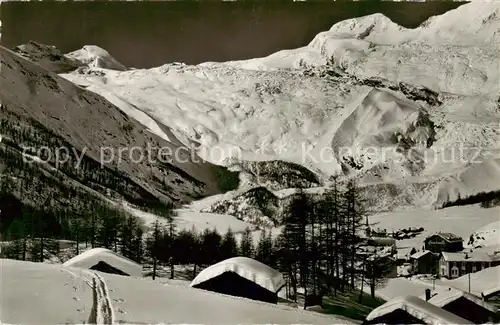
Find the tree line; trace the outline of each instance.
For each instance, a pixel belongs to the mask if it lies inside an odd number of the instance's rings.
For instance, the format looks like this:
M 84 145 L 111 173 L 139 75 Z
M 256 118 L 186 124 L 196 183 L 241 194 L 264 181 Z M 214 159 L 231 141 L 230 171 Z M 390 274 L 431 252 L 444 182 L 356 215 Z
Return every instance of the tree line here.
M 336 178 L 332 178 L 329 185 L 319 200 L 314 200 L 300 189 L 296 194 L 285 215 L 284 226 L 282 233 L 278 238 L 277 250 L 280 257 L 278 268 L 288 277 L 290 286 L 289 293 L 292 298 L 297 299 L 297 287 L 304 287 L 304 296 L 334 294 L 351 290 L 361 286 L 360 300 L 362 296 L 362 288 L 364 284 L 368 284 L 374 297 L 376 287 L 390 271 L 390 258 L 386 255 L 377 253 L 367 245 L 366 231 L 369 226 L 368 218 L 360 192 L 354 180 L 340 185 Z
M 193 278 L 199 268 L 211 265 L 231 257 L 242 256 L 253 258 L 280 271 L 287 279 L 287 293 L 290 298 L 297 301 L 299 288 L 304 288 L 304 296 L 332 294 L 360 289 L 360 300 L 364 284 L 368 285 L 373 297 L 377 286 L 390 272 L 392 263 L 391 256 L 367 245 L 366 229 L 369 225 L 360 192 L 354 181 L 339 185 L 335 178 L 322 196 L 312 196 L 299 189 L 292 197 L 285 211 L 281 233 L 274 238 L 271 229 L 262 229 L 258 240 L 254 241 L 252 231 L 248 228 L 241 233 L 238 241 L 235 232 L 229 229 L 222 235 L 215 229 L 206 229 L 200 233 L 193 229 L 176 231 L 173 222 L 175 217 L 163 225 L 158 221 L 154 223 L 152 230 L 145 239 L 145 250 L 153 262 L 153 277 L 156 277 L 156 266 L 159 263 L 171 266 L 170 278 L 174 278 L 174 265 L 193 265 Z
M 82 247 L 105 247 L 137 262 L 153 264 L 153 279 L 157 274 L 157 266 L 161 264 L 170 266 L 170 277 L 174 277 L 174 265 L 193 265 L 193 278 L 200 269 L 231 257 L 244 256 L 253 258 L 281 271 L 287 279 L 286 291 L 291 299 L 298 300 L 298 288 L 304 288 L 304 296 L 334 294 L 368 285 L 373 296 L 377 285 L 388 274 L 390 261 L 384 254 L 379 256 L 366 249 L 366 238 L 363 234 L 368 221 L 359 190 L 354 182 L 340 184 L 334 179 L 321 196 L 311 196 L 300 188 L 291 198 L 285 210 L 281 234 L 274 238 L 270 229 L 261 230 L 260 237 L 254 245 L 253 234 L 249 228 L 245 229 L 237 241 L 237 235 L 230 228 L 222 235 L 215 229 L 206 229 L 200 233 L 195 228 L 177 230 L 174 225 L 175 215 L 171 209 L 153 224 L 147 233 L 137 218 L 118 208 L 96 201 L 90 201 L 79 209 L 77 214 L 67 209 L 58 208 L 52 209 L 53 197 L 44 204 L 44 209 L 36 209 L 24 206 L 20 217 L 13 220 L 4 232 L 4 239 L 10 242 L 2 248 L 2 257 L 43 262 L 45 257 L 57 254 L 59 239 L 68 239 L 74 242 L 73 255 L 79 254 Z

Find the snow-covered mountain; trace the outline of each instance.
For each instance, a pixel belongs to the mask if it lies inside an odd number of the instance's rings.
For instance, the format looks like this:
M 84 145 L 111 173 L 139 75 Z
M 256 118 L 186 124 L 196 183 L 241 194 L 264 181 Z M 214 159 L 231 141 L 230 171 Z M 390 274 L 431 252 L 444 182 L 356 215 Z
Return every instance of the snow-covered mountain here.
M 366 186 L 376 188 L 394 186 L 398 195 L 384 194 L 382 209 L 424 205 L 435 206 L 484 191 L 497 190 L 500 178 L 498 168 L 500 135 L 499 86 L 500 3 L 474 2 L 430 19 L 414 30 L 396 25 L 381 13 L 339 22 L 328 31 L 321 33 L 306 47 L 278 52 L 265 58 L 221 63 L 209 62 L 195 66 L 173 63 L 150 69 L 104 69 L 94 65 L 61 75 L 74 83 L 100 94 L 164 138 L 169 138 L 162 130 L 168 128 L 182 144 L 193 147 L 200 156 L 210 162 L 229 166 L 235 161 L 286 160 L 305 166 L 323 179 L 341 171 L 345 177 L 356 177 Z M 102 61 L 113 60 L 106 51 Z
M 238 236 L 248 226 L 272 227 L 272 235 L 279 233 L 282 212 L 299 186 L 314 199 L 321 198 L 334 174 L 342 181 L 357 178 L 371 213 L 370 221 L 388 232 L 415 227 L 425 228 L 418 235 L 397 241 L 398 247 L 421 248 L 424 237 L 438 231 L 454 232 L 472 249 L 498 249 L 499 209 L 497 205 L 500 178 L 500 3 L 477 1 L 431 19 L 414 29 L 405 29 L 379 14 L 343 21 L 315 37 L 308 46 L 250 60 L 227 62 L 209 62 L 194 66 L 174 62 L 150 69 L 127 68 L 104 49 L 91 44 L 68 54 L 34 42 L 10 50 L 0 47 L 2 66 L 0 91 L 2 138 L 0 146 L 9 162 L 29 144 L 64 144 L 84 154 L 85 168 L 57 168 L 51 162 L 43 164 L 30 152 L 37 168 L 31 174 L 0 161 L 0 181 L 7 170 L 22 194 L 31 200 L 23 203 L 65 206 L 77 201 L 80 210 L 93 206 L 95 197 L 116 203 L 125 211 L 150 224 L 158 218 L 156 212 L 138 210 L 137 205 L 169 201 L 185 204 L 174 218 L 179 229 L 231 228 Z M 13 280 L 2 283 L 2 321 L 14 323 L 81 323 L 85 322 L 136 323 L 180 322 L 185 323 L 349 323 L 345 320 L 223 296 L 169 283 L 161 284 L 142 279 L 121 277 L 62 266 L 0 260 L 1 276 Z M 120 148 L 143 147 L 149 144 L 193 156 L 197 161 L 182 161 L 176 156 L 170 163 L 127 159 L 120 164 L 98 169 L 99 149 L 105 146 Z M 57 200 L 43 201 L 45 191 L 60 194 Z M 37 312 L 23 313 L 28 304 Z M 443 209 L 431 209 L 445 205 L 456 205 Z M 189 312 L 196 305 L 197 313 Z
M 2 66 L 0 95 L 1 111 L 1 167 L 5 164 L 13 166 L 6 173 L 7 177 L 1 179 L 16 195 L 22 196 L 23 203 L 37 205 L 56 192 L 57 203 L 53 202 L 53 206 L 78 205 L 79 200 L 90 203 L 89 198 L 83 199 L 86 195 L 97 198 L 105 194 L 108 198 L 125 199 L 140 205 L 146 201 L 148 205 L 190 202 L 195 197 L 220 193 L 217 177 L 223 169 L 199 159 L 186 159 L 183 164 L 177 159 L 136 159 L 127 153 L 117 154 L 118 148 L 139 149 L 154 145 L 174 152 L 181 151 L 183 156 L 190 156 L 190 150 L 171 137 L 166 140 L 149 133 L 147 128 L 95 93 L 81 88 L 46 69 L 65 70 L 85 64 L 57 54 L 57 50 L 51 47 L 42 47 L 32 44 L 15 48 L 16 53 L 0 46 L 0 58 Z M 32 156 L 34 163 L 27 168 L 26 155 Z M 43 192 L 36 189 L 40 187 L 47 187 Z M 64 154 L 59 149 L 63 147 L 67 149 Z M 75 190 L 81 194 L 70 194 Z M 42 147 L 46 154 L 41 154 Z

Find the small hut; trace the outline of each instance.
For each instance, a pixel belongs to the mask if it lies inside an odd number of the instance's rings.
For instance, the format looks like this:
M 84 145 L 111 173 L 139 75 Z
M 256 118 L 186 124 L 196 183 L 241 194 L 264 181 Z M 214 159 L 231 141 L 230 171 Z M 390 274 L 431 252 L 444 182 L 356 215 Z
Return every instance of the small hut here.
M 469 324 L 469 321 L 414 296 L 407 296 L 403 297 L 399 297 L 389 301 L 373 310 L 366 318 L 363 324 L 430 324 L 434 325 L 455 324 Z
M 262 263 L 250 258 L 244 257 L 235 257 L 220 262 L 209 267 L 200 272 L 196 278 L 191 282 L 190 286 L 196 288 L 220 293 L 235 296 L 276 304 L 278 301 L 278 292 L 285 286 L 285 281 L 282 274 L 276 270 Z
M 108 249 L 102 248 L 94 248 L 78 255 L 64 263 L 64 266 L 88 269 L 119 275 L 142 277 L 142 266 L 133 261 L 114 252 Z
M 469 293 L 459 290 L 452 289 L 441 292 L 439 292 L 431 297 L 428 302 L 463 318 L 468 320 L 474 324 L 495 323 L 498 321 L 497 316 L 498 311 L 496 307 Z

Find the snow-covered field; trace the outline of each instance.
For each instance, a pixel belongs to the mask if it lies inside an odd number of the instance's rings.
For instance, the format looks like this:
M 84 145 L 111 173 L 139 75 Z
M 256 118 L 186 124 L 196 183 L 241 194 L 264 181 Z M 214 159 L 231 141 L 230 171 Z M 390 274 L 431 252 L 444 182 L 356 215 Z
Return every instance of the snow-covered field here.
M 475 248 L 480 247 L 489 248 L 495 250 L 495 249 L 500 250 L 500 216 L 496 220 L 476 230 L 471 234 L 473 241 L 469 242 L 471 238 L 465 240 L 466 247 Z
M 456 234 L 464 239 L 464 244 L 467 244 L 470 236 L 474 230 L 498 221 L 500 217 L 500 207 L 486 209 L 482 208 L 478 205 L 470 205 L 466 206 L 450 207 L 449 208 L 437 210 L 419 209 L 398 212 L 382 213 L 370 216 L 370 222 L 377 223 L 375 227 L 385 229 L 389 232 L 396 231 L 403 228 L 414 227 L 423 227 L 424 231 L 417 237 L 397 241 L 397 246 L 402 248 L 407 247 L 414 247 L 418 250 L 421 250 L 426 237 L 439 231 L 444 232 L 450 232 Z M 492 243 L 495 240 L 491 239 Z
M 347 320 L 281 306 L 267 304 L 241 298 L 227 296 L 180 285 L 164 284 L 145 279 L 113 275 L 57 265 L 6 260 L 0 260 L 0 268 L 2 272 L 2 279 L 10 279 L 1 283 L 0 308 L 1 322 L 8 324 L 59 324 L 64 323 L 79 324 L 88 323 L 111 324 L 123 323 L 138 324 L 291 324 L 297 323 L 310 324 L 350 324 Z

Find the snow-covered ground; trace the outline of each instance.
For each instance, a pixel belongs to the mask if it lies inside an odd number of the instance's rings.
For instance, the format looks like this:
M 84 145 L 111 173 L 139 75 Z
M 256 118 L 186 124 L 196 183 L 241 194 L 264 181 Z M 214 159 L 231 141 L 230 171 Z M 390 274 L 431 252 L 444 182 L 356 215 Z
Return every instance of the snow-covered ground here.
M 412 295 L 418 297 L 425 293 L 425 289 L 433 289 L 432 283 L 428 283 L 414 278 L 394 278 L 392 279 L 388 279 L 387 282 L 382 285 L 376 289 L 376 296 L 388 301 L 395 298 L 407 295 Z M 364 288 L 365 293 L 369 293 L 370 288 Z
M 312 324 L 350 324 L 348 320 L 276 305 L 267 304 L 241 298 L 227 296 L 174 284 L 164 284 L 145 279 L 113 275 L 57 265 L 6 260 L 2 259 L 0 265 L 3 279 L 10 279 L 1 283 L 0 308 L 1 322 L 8 324 L 60 324 L 64 323 L 79 324 L 88 323 L 111 324 L 123 323 L 136 324 L 289 324 L 295 323 Z
M 465 246 L 471 248 L 486 248 L 492 250 L 500 250 L 500 221 L 497 217 L 497 220 L 479 228 L 473 232 L 469 238 L 464 238 Z M 472 236 L 473 241 L 470 240 Z

